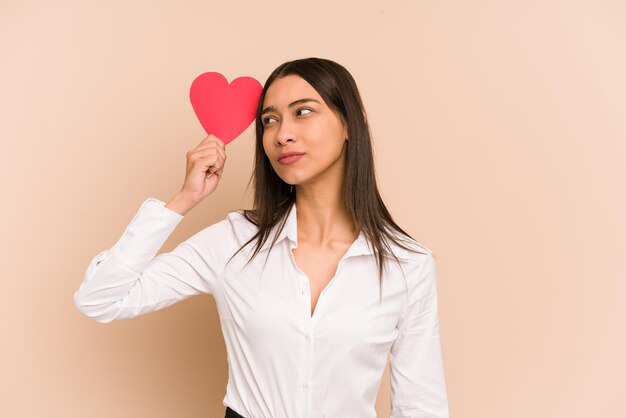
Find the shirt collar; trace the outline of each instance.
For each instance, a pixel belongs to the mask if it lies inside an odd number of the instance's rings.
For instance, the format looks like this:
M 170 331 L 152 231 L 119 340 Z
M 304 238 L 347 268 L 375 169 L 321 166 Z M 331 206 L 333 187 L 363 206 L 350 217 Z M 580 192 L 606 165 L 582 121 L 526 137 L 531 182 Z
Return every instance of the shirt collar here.
M 285 224 L 274 245 L 278 245 L 278 243 L 285 239 L 289 239 L 292 248 L 297 247 L 297 212 L 296 203 L 294 202 L 288 211 Z M 345 254 L 344 258 L 363 255 L 373 255 L 374 253 L 372 246 L 361 229 L 358 237 Z M 413 253 L 402 248 L 392 242 L 388 242 L 397 257 L 403 259 L 414 259 Z M 269 248 L 280 225 L 280 221 L 273 229 L 268 236 L 260 251 L 265 251 Z

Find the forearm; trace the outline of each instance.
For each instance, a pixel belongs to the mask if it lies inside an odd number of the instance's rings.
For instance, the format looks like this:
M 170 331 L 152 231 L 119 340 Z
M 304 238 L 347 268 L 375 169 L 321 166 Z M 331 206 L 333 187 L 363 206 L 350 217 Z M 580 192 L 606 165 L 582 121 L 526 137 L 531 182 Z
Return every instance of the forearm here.
M 186 195 L 179 191 L 176 195 L 173 196 L 165 206 L 165 207 L 178 213 L 183 216 L 193 208 L 197 205 L 197 202 L 191 199 Z

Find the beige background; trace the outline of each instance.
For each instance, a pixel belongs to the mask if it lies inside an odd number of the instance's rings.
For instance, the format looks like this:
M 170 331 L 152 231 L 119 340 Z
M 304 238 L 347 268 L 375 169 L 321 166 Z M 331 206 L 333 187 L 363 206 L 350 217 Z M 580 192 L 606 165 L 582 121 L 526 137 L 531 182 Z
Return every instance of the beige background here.
M 0 122 L 1 251 L 4 289 L 0 306 L 0 417 L 221 417 L 227 377 L 226 355 L 213 298 L 205 294 L 137 319 L 101 325 L 79 314 L 72 298 L 92 257 L 115 242 L 146 197 L 168 200 L 183 184 L 186 151 L 206 137 L 188 101 L 189 84 L 204 71 L 219 71 L 231 80 L 245 74 L 264 82 L 274 68 L 286 60 L 314 56 L 336 60 L 350 70 L 359 86 L 373 127 L 378 180 L 385 200 L 399 224 L 435 252 L 438 262 L 441 333 L 452 418 L 617 418 L 626 416 L 626 326 L 626 163 L 626 3 L 619 1 L 446 1 L 364 2 L 276 1 L 198 2 L 112 1 L 103 2 L 2 0 L 0 7 Z M 218 191 L 187 215 L 161 251 L 165 251 L 235 209 L 249 206 L 253 126 L 227 148 L 229 159 Z M 385 371 L 377 405 L 380 417 L 389 417 L 389 381 Z

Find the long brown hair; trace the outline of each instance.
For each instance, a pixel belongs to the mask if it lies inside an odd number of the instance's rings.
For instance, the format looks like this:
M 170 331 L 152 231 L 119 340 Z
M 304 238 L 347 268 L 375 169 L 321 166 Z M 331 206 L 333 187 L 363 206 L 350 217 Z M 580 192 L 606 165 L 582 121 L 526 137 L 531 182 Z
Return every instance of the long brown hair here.
M 416 241 L 395 223 L 387 209 L 378 191 L 375 173 L 370 129 L 357 85 L 349 72 L 341 65 L 331 60 L 312 57 L 285 62 L 274 70 L 265 83 L 259 101 L 255 119 L 256 131 L 256 143 L 254 168 L 249 184 L 253 181 L 254 193 L 253 209 L 239 211 L 253 224 L 258 227 L 258 232 L 231 256 L 229 263 L 234 256 L 253 240 L 257 239 L 256 247 L 248 263 L 256 256 L 269 236 L 272 228 L 280 222 L 279 228 L 268 252 L 268 256 L 285 224 L 286 216 L 296 199 L 295 188 L 285 182 L 275 173 L 263 148 L 263 136 L 264 128 L 261 118 L 261 113 L 266 91 L 274 80 L 289 75 L 297 75 L 307 81 L 320 95 L 325 102 L 348 127 L 349 141 L 344 141 L 345 153 L 345 173 L 343 187 L 343 198 L 345 209 L 352 223 L 360 226 L 365 236 L 373 246 L 379 274 L 379 286 L 382 290 L 382 279 L 384 264 L 383 257 L 391 255 L 399 262 L 386 240 L 390 240 L 409 251 L 425 254 L 424 252 L 402 245 L 394 236 L 393 231 Z

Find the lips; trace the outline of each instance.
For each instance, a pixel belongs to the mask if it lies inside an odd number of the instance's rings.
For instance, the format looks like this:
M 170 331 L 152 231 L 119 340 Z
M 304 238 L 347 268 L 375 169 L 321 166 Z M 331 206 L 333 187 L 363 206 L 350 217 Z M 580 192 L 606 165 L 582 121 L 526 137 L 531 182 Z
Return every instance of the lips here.
M 302 155 L 305 153 L 297 152 L 286 152 L 279 155 L 278 160 L 279 161 L 284 158 L 296 155 Z

